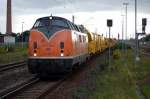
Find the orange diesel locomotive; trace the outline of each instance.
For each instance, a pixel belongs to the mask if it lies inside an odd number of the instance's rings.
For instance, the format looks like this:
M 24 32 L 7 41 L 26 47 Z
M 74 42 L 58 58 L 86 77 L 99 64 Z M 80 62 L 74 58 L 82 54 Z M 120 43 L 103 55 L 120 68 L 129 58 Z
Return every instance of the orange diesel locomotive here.
M 71 71 L 73 66 L 76 64 L 80 64 L 84 62 L 89 58 L 88 49 L 88 37 L 87 32 L 86 34 L 84 30 L 80 25 L 80 27 L 74 24 L 68 20 L 61 17 L 51 16 L 49 17 L 45 17 L 37 19 L 33 27 L 30 32 L 29 43 L 29 53 L 28 66 L 29 70 L 31 73 L 39 75 L 40 77 L 44 77 L 52 75 L 65 73 Z

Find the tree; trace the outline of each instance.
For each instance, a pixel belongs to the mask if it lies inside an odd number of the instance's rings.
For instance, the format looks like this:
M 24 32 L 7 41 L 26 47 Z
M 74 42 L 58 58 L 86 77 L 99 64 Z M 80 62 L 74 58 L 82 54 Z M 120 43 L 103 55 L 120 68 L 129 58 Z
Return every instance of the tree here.
M 150 41 L 150 34 L 147 34 L 149 35 L 145 35 L 147 36 L 143 38 L 144 40 L 144 41 L 148 42 L 146 41 Z
M 23 36 L 23 40 L 24 42 L 28 42 L 29 38 L 30 31 L 27 30 L 25 31 L 20 35 Z

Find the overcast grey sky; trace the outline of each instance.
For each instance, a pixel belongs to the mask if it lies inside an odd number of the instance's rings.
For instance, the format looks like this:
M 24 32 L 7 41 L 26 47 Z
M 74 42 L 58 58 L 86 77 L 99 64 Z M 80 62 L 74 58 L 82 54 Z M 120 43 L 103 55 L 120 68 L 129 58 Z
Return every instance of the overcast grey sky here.
M 59 10 L 55 10 L 55 13 L 69 13 L 70 11 L 73 12 L 79 12 L 77 11 L 84 12 L 98 11 L 113 10 L 120 10 L 121 6 L 123 2 L 129 2 L 130 6 L 130 8 L 132 8 L 134 7 L 134 0 L 41 0 L 12 0 L 13 10 L 14 8 L 14 13 L 23 14 L 28 14 L 23 12 L 33 12 L 38 13 L 38 10 L 46 10 L 42 12 L 46 12 L 49 8 L 49 10 L 54 8 L 61 7 L 66 7 L 65 11 L 64 9 L 57 11 Z M 137 0 L 138 2 L 138 6 L 139 10 L 141 10 L 146 13 L 150 13 L 149 7 L 150 3 L 150 0 Z M 1 0 L 1 1 L 0 5 L 1 3 L 4 11 L 5 10 L 6 2 L 6 0 Z M 133 9 L 129 9 L 131 10 Z
M 43 1 L 39 0 L 12 0 L 13 10 L 14 8 L 14 13 L 24 14 L 24 12 L 30 12 L 35 11 L 35 13 L 38 13 L 38 10 L 44 10 L 51 9 L 55 7 L 59 7 L 62 6 L 68 8 L 66 7 L 70 7 L 69 9 L 58 11 L 56 9 L 56 12 L 66 13 L 72 11 L 76 12 L 77 11 L 85 11 L 89 12 L 92 11 L 109 10 L 120 10 L 120 8 L 123 2 L 129 2 L 133 7 L 134 1 L 135 0 L 41 0 Z M 141 9 L 145 10 L 143 11 L 148 13 L 150 12 L 149 8 L 150 2 L 150 0 L 137 0 L 139 5 L 139 9 L 141 10 Z M 2 15 L 3 15 L 3 11 L 5 11 L 6 4 L 6 0 L 0 0 L 1 7 L 0 5 L 2 11 Z
M 130 12 L 134 12 L 134 0 L 12 0 L 13 26 L 13 32 L 18 32 L 21 30 L 17 27 L 20 27 L 21 23 L 22 20 L 28 23 L 27 21 L 32 21 L 32 24 L 31 23 L 30 28 L 28 27 L 25 29 L 30 29 L 33 23 L 35 20 L 35 16 L 42 15 L 50 15 L 51 13 L 54 14 L 70 14 L 70 17 L 72 13 L 79 13 L 77 12 L 84 13 L 103 12 L 113 12 L 117 11 L 121 13 L 122 9 L 123 9 L 122 4 L 123 2 L 127 2 L 129 3 L 128 10 Z M 6 1 L 8 0 L 0 0 L 0 31 L 4 33 L 5 33 L 6 15 Z M 150 13 L 150 0 L 137 0 L 138 2 L 138 11 L 141 15 L 141 13 L 149 15 Z M 22 19 L 17 19 L 21 17 Z M 109 14 L 107 15 L 112 16 L 114 15 L 109 15 Z M 101 16 L 103 16 L 102 14 Z

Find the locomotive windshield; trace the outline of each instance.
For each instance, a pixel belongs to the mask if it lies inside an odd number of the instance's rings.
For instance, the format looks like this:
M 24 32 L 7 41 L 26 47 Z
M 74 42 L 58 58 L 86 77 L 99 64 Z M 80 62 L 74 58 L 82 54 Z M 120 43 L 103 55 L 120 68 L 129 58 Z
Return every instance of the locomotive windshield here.
M 37 20 L 34 25 L 33 28 L 36 29 L 41 32 L 45 34 L 48 38 L 56 32 L 64 29 L 70 29 L 69 24 L 68 26 L 67 20 L 59 18 L 55 18 L 55 17 L 51 19 L 48 17 L 44 18 L 42 18 Z
M 36 22 L 33 27 L 36 28 L 45 26 L 49 26 L 49 22 L 50 24 L 49 20 L 40 20 L 36 21 Z
M 69 28 L 68 24 L 66 24 L 68 23 L 63 20 L 57 19 L 49 20 L 51 19 L 40 19 L 38 20 L 37 20 L 33 27 L 34 28 L 47 27 L 55 27 L 53 26 L 57 27 L 56 26 L 65 28 Z

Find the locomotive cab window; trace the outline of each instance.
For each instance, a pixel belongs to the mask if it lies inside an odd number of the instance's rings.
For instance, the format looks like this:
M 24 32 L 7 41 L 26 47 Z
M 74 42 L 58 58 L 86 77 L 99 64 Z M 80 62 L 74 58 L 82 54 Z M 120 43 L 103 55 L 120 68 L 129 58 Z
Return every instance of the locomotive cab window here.
M 33 28 L 44 27 L 49 27 L 47 26 L 52 27 L 57 26 L 58 27 L 69 28 L 69 26 L 66 21 L 65 21 L 61 19 L 50 19 L 52 20 L 48 19 L 40 19 L 36 21 L 33 27 Z
M 41 32 L 48 38 L 52 37 L 50 36 L 57 32 L 65 29 L 71 29 L 71 28 L 68 23 L 67 20 L 66 20 L 62 18 L 54 17 L 51 18 L 47 17 L 43 17 L 45 18 L 41 18 L 36 21 L 33 27 L 33 29 L 36 29 Z
M 64 20 L 52 20 L 52 24 L 50 25 L 55 26 L 57 26 L 67 28 L 69 28 L 68 24 L 67 23 L 67 22 L 62 21 Z

